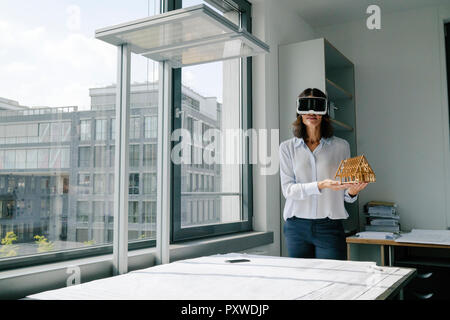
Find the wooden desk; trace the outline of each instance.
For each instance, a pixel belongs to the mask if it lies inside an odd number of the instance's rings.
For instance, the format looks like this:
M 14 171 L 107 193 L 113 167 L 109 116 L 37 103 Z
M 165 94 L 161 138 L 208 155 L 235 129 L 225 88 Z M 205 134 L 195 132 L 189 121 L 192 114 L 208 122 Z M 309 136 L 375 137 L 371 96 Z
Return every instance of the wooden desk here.
M 350 256 L 351 250 L 350 248 L 351 244 L 365 244 L 380 245 L 381 261 L 382 266 L 385 266 L 385 246 L 387 246 L 389 253 L 388 266 L 392 266 L 393 260 L 393 253 L 392 246 L 413 247 L 435 248 L 439 248 L 450 249 L 450 245 L 431 244 L 419 243 L 415 243 L 397 242 L 394 240 L 372 239 L 363 238 L 352 236 L 346 238 L 347 248 L 347 260 L 350 260 Z

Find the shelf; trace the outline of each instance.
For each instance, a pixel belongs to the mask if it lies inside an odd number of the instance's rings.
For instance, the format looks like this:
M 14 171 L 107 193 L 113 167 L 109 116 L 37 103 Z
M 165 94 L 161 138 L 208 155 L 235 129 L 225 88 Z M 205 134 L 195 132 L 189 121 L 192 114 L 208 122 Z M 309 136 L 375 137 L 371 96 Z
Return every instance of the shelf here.
M 332 121 L 333 126 L 336 130 L 345 131 L 353 131 L 353 128 L 350 126 L 338 120 L 331 118 L 330 119 L 331 123 Z
M 328 79 L 326 79 L 326 84 L 328 97 L 330 100 L 345 99 L 352 99 L 353 95 L 332 81 Z

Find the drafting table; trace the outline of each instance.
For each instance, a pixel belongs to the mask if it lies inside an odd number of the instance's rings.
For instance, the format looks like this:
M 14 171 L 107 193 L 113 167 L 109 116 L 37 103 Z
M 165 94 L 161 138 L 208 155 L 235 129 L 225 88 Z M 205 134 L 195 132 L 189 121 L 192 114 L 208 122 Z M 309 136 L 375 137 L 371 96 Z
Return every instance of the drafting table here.
M 48 291 L 28 296 L 27 299 L 62 299 L 69 300 L 108 299 L 197 300 L 258 300 L 262 299 L 271 300 L 323 299 L 368 300 L 393 298 L 415 275 L 416 269 L 393 267 L 379 267 L 373 262 L 348 261 L 317 259 L 306 259 L 229 253 L 224 255 L 215 255 L 183 260 L 135 271 L 122 275 L 55 290 Z M 224 261 L 233 258 L 246 258 L 251 262 L 229 263 Z

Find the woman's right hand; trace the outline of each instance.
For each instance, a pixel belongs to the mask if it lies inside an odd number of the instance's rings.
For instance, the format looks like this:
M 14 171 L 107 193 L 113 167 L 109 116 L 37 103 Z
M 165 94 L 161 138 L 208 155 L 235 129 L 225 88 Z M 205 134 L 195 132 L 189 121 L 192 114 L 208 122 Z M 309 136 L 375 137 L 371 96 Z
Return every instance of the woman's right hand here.
M 348 186 L 343 184 L 342 185 L 340 181 L 330 179 L 326 179 L 318 182 L 318 186 L 319 190 L 326 189 L 324 188 L 329 188 L 333 190 L 343 190 L 347 188 L 348 188 Z

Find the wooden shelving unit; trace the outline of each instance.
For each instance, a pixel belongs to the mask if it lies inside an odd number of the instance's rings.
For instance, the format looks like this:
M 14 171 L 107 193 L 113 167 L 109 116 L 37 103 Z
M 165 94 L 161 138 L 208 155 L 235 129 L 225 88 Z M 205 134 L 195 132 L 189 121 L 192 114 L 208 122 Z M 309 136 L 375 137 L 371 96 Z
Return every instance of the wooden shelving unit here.
M 328 79 L 326 79 L 326 84 L 327 92 L 329 96 L 334 97 L 335 100 L 346 99 L 352 99 L 353 95 L 349 92 L 344 89 L 334 82 Z
M 349 126 L 349 125 L 342 122 L 338 120 L 336 120 L 332 118 L 330 118 L 331 123 L 332 122 L 334 129 L 338 131 L 342 130 L 347 131 L 352 131 L 354 130 L 353 127 Z

